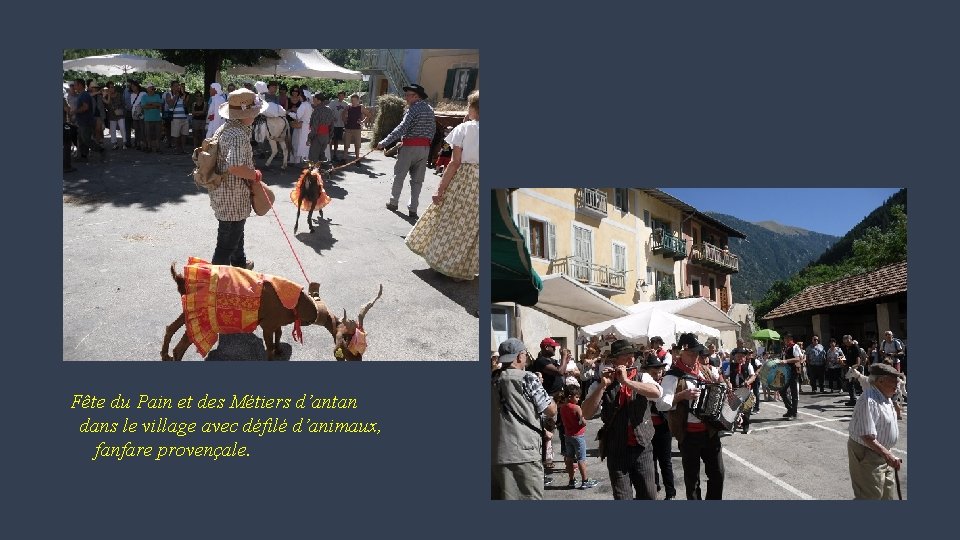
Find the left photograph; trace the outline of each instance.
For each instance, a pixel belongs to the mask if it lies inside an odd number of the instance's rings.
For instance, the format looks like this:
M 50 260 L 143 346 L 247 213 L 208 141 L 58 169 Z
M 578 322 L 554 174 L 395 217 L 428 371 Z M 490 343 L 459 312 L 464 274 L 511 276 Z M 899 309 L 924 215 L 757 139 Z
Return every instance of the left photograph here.
M 479 49 L 71 49 L 63 51 L 63 360 L 329 360 L 474 360 L 478 341 L 479 57 Z

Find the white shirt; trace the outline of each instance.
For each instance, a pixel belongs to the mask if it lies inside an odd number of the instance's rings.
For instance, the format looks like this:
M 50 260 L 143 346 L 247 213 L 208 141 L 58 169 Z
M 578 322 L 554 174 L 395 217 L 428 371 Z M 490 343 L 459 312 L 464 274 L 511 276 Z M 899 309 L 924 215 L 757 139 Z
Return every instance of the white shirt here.
M 458 146 L 462 148 L 461 159 L 461 163 L 470 163 L 479 164 L 479 121 L 468 121 L 456 126 L 450 134 L 446 137 L 445 141 L 453 147 Z
M 342 102 L 338 100 L 334 100 L 329 102 L 327 106 L 334 114 L 335 120 L 334 127 L 344 127 L 344 123 L 342 117 L 342 112 L 346 110 L 349 106 L 349 103 L 345 102 L 346 101 Z
M 660 399 L 656 403 L 658 410 L 665 412 L 675 409 L 674 399 L 679 380 L 677 375 L 665 375 L 661 383 L 662 389 L 662 394 Z M 687 419 L 688 423 L 703 423 L 700 419 L 689 412 Z M 696 388 L 695 382 L 686 379 L 684 382 L 686 390 Z
M 886 397 L 876 388 L 872 386 L 865 386 L 863 395 L 857 401 L 849 426 L 850 439 L 859 444 L 866 446 L 862 438 L 865 435 L 873 435 L 878 443 L 882 446 L 889 449 L 895 445 L 898 439 L 898 425 L 892 400 Z

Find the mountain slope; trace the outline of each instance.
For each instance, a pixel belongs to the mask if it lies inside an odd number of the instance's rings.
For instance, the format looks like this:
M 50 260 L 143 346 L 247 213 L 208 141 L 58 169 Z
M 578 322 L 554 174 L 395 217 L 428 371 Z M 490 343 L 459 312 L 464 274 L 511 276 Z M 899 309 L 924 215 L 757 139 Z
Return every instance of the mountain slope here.
M 737 303 L 749 303 L 760 299 L 775 281 L 787 278 L 800 270 L 819 257 L 840 238 L 770 221 L 755 223 L 747 222 L 733 216 L 711 212 L 704 212 L 721 222 L 742 232 L 748 237 L 744 240 L 729 238 L 730 251 L 740 257 L 740 272 L 732 276 L 733 300 Z

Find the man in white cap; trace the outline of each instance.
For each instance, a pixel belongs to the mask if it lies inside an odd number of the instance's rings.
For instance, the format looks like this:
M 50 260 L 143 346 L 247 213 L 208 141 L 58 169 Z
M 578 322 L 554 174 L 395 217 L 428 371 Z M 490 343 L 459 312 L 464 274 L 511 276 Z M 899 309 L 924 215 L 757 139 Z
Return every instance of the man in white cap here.
M 219 114 L 219 110 L 226 100 L 223 94 L 222 88 L 219 83 L 213 82 L 210 86 L 210 101 L 208 105 L 208 109 L 209 113 L 207 118 L 208 122 L 206 137 L 211 137 L 216 130 L 223 124 L 223 120 Z
M 219 116 L 226 121 L 212 136 L 218 141 L 218 153 L 217 172 L 225 176 L 219 186 L 209 191 L 211 206 L 219 222 L 216 248 L 212 260 L 212 264 L 233 266 L 253 269 L 253 261 L 247 260 L 244 248 L 244 223 L 251 211 L 251 189 L 262 189 L 257 185 L 262 179 L 262 173 L 254 167 L 253 151 L 250 142 L 254 118 L 264 110 L 268 104 L 259 100 L 256 94 L 246 89 L 239 89 L 229 94 L 227 102 L 219 106 Z

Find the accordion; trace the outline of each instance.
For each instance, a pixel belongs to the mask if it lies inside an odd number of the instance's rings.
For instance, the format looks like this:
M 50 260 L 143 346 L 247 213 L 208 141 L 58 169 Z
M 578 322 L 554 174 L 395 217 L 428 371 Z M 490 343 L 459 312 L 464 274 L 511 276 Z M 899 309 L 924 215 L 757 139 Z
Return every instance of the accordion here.
M 696 385 L 700 391 L 698 398 L 691 404 L 690 412 L 706 424 L 721 431 L 728 431 L 733 429 L 741 412 L 742 400 L 733 393 L 728 393 L 727 385 L 715 383 L 705 383 L 699 380 Z

